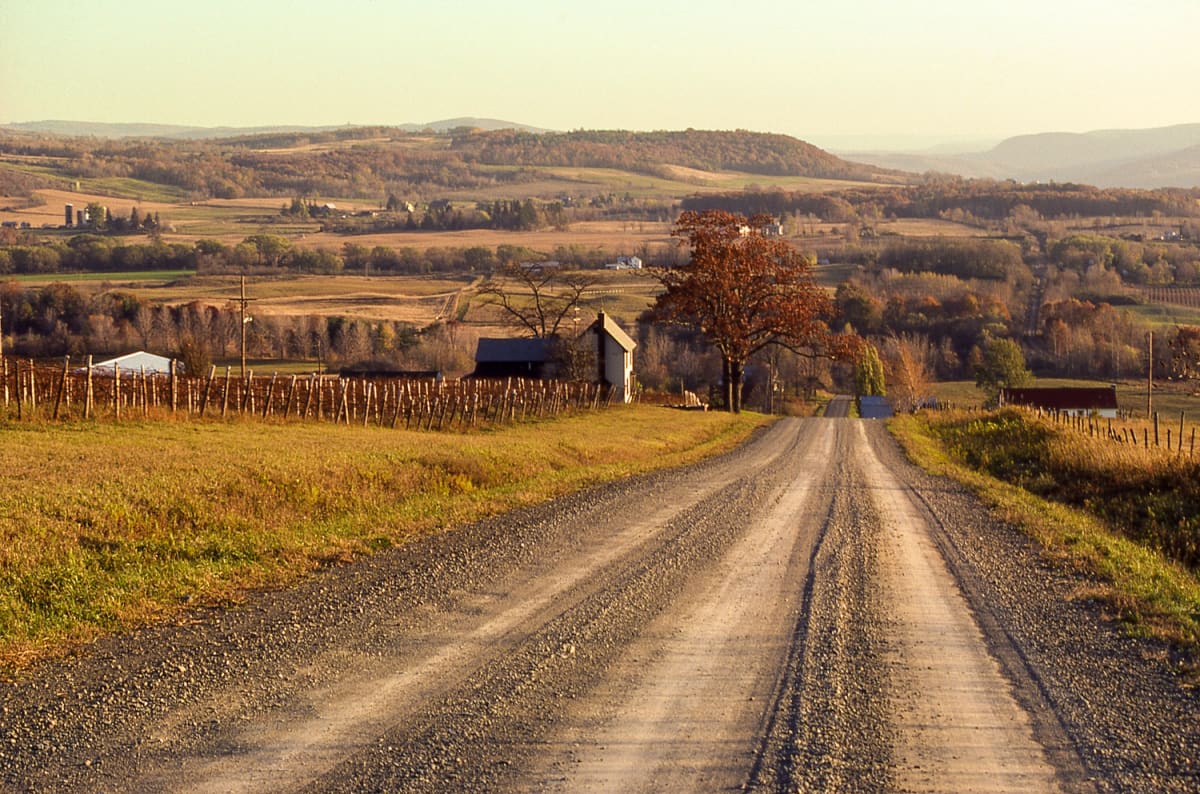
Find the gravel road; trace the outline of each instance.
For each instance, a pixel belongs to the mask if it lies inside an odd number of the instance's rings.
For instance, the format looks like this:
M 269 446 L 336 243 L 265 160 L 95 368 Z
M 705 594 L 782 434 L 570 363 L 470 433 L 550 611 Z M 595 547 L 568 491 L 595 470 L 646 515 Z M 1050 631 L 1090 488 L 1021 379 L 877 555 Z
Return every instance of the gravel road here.
M 847 419 L 789 419 L 776 424 L 736 451 L 707 463 L 614 484 L 323 572 L 296 589 L 255 595 L 240 609 L 199 612 L 177 625 L 106 639 L 80 658 L 42 667 L 30 680 L 0 689 L 0 788 L 17 791 L 716 791 L 1200 791 L 1200 695 L 1170 675 L 1161 648 L 1119 635 L 1086 597 L 1086 581 L 1047 568 L 1031 543 L 989 517 L 969 495 L 908 465 L 879 423 Z

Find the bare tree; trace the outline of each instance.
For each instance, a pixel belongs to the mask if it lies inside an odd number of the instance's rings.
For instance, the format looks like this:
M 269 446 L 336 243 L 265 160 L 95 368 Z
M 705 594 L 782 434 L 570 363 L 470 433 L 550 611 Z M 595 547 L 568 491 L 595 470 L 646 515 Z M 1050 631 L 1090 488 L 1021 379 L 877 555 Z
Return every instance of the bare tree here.
M 592 277 L 577 271 L 564 271 L 556 265 L 538 265 L 519 264 L 506 267 L 492 274 L 477 290 L 490 303 L 500 308 L 512 324 L 538 338 L 557 337 L 564 322 L 573 317 L 585 291 L 595 283 Z

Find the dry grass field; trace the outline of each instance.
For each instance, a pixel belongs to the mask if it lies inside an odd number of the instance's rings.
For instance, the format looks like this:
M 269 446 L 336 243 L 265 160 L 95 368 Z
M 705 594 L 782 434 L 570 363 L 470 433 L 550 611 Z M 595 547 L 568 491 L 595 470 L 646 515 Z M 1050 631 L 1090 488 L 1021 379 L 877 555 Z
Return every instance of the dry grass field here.
M 935 219 L 896 219 L 878 223 L 877 230 L 879 234 L 892 234 L 907 237 L 983 237 L 991 234 L 986 230 L 954 222 Z
M 674 245 L 667 223 L 608 221 L 577 222 L 564 231 L 549 229 L 527 232 L 480 229 L 476 230 L 419 232 L 402 232 L 348 236 L 329 233 L 314 233 L 295 240 L 295 244 L 309 248 L 324 248 L 337 251 L 347 242 L 371 247 L 382 245 L 395 248 L 408 247 L 423 249 L 434 247 L 451 247 L 464 248 L 479 246 L 493 248 L 500 245 L 523 246 L 549 254 L 559 246 L 573 246 L 610 252 L 615 255 L 639 253 L 645 245 L 653 249 Z

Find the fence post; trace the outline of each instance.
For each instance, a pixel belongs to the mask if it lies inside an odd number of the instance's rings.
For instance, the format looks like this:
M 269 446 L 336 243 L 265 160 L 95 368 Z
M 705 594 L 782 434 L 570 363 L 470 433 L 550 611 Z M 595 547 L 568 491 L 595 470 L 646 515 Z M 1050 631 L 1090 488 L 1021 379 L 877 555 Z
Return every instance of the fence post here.
M 297 377 L 294 373 L 291 377 L 285 406 L 285 412 L 284 419 L 289 418 L 292 404 L 295 394 L 297 379 Z
M 201 396 L 198 412 L 199 417 L 203 417 L 205 412 L 211 388 L 215 379 L 216 371 L 216 365 L 211 365 L 210 373 Z
M 120 404 L 121 378 L 120 365 L 114 363 L 114 389 L 113 393 L 114 411 L 114 418 L 119 421 L 120 419 Z
M 67 385 L 69 371 L 70 355 L 64 357 L 64 362 L 62 374 L 53 412 L 53 419 L 57 420 L 59 417 L 60 408 L 63 400 Z
M 263 414 L 263 418 L 267 418 L 270 413 L 274 390 L 277 379 L 277 372 L 272 374 L 269 384 L 266 398 L 264 401 Z
M 29 361 L 29 382 L 30 386 L 29 403 L 30 415 L 33 416 L 37 406 L 37 388 L 35 362 L 31 358 Z
M 1158 411 L 1153 413 L 1154 440 L 1154 444 L 1157 449 L 1160 445 L 1159 418 Z
M 1179 446 L 1178 451 L 1182 452 L 1185 427 L 1185 410 L 1180 410 L 1180 419 L 1178 439 L 1179 439 Z
M 94 398 L 93 371 L 93 355 L 88 355 L 86 363 L 86 379 L 84 403 L 84 416 L 85 420 L 90 419 L 92 415 Z
M 230 391 L 231 367 L 227 365 L 222 392 L 222 399 L 221 416 L 223 420 L 227 415 L 229 391 Z

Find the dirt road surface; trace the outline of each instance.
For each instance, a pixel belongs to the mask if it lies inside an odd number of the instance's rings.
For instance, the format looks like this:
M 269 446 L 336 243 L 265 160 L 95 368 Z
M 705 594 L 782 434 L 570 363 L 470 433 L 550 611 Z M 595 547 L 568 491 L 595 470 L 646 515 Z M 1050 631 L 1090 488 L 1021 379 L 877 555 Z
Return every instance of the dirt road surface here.
M 1084 583 L 1046 568 L 1029 542 L 990 519 L 970 496 L 909 466 L 878 422 L 840 419 L 783 420 L 733 453 L 707 463 L 615 484 L 324 572 L 299 588 L 254 596 L 242 609 L 196 613 L 188 623 L 106 640 L 81 658 L 53 665 L 0 691 L 0 787 L 18 791 L 721 791 L 1195 791 L 1200 789 L 1200 696 L 1173 677 L 1154 647 L 1119 635 L 1079 593 Z

